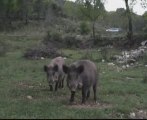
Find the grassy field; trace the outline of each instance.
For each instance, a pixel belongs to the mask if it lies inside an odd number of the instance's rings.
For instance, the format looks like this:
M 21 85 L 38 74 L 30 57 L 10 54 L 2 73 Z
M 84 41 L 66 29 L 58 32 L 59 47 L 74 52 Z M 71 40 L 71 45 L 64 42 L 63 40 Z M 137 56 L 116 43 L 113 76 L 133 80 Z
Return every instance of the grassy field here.
M 146 69 L 144 66 L 140 66 L 132 68 L 118 72 L 115 66 L 109 66 L 105 63 L 100 62 L 100 52 L 93 52 L 94 61 L 99 69 L 100 73 L 100 77 L 99 82 L 97 95 L 99 104 L 93 104 L 93 95 L 92 90 L 90 98 L 86 104 L 87 105 L 80 105 L 81 97 L 81 93 L 79 90 L 76 94 L 76 99 L 77 104 L 72 106 L 67 104 L 70 96 L 70 92 L 66 86 L 64 88 L 56 92 L 50 92 L 46 79 L 46 75 L 43 71 L 43 66 L 49 63 L 51 59 L 37 60 L 28 60 L 23 57 L 23 54 L 27 48 L 39 44 L 43 36 L 38 36 L 34 34 L 28 35 L 21 35 L 19 32 L 19 36 L 16 34 L 8 34 L 0 33 L 0 40 L 3 40 L 10 45 L 9 50 L 5 56 L 0 57 L 0 118 L 18 118 L 23 119 L 32 118 L 30 119 L 36 118 L 63 119 L 82 118 L 80 119 L 89 118 L 130 118 L 130 113 L 135 113 L 137 116 L 137 112 L 140 111 L 147 112 L 147 84 L 143 83 L 143 79 L 144 73 Z M 77 50 L 62 50 L 66 55 L 70 55 L 70 58 L 65 61 L 68 63 L 82 58 L 86 53 L 85 51 Z

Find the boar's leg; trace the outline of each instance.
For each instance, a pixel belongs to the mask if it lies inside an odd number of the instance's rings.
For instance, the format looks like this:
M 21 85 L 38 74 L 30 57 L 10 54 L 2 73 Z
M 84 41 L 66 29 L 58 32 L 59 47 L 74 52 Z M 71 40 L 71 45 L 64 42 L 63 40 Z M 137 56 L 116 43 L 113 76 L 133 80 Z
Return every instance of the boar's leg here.
M 58 87 L 58 82 L 59 84 L 58 80 L 55 84 L 55 91 L 57 91 Z
M 59 80 L 59 88 L 63 87 L 62 86 L 62 82 L 63 81 Z
M 88 99 L 90 96 L 90 90 L 88 90 L 87 93 L 86 99 Z
M 94 101 L 97 102 L 96 91 L 96 85 L 93 85 L 94 98 Z
M 63 81 L 62 83 L 63 79 L 61 75 L 59 78 L 59 88 L 63 88 Z
M 48 85 L 50 86 L 50 91 L 53 91 L 53 86 L 52 85 Z
M 87 93 L 85 88 L 83 86 L 82 88 L 82 104 L 84 104 L 86 100 L 85 97 L 86 99 L 86 93 Z
M 61 88 L 65 87 L 64 86 L 64 78 L 62 79 Z
M 70 102 L 74 102 L 75 91 L 71 91 L 71 95 Z

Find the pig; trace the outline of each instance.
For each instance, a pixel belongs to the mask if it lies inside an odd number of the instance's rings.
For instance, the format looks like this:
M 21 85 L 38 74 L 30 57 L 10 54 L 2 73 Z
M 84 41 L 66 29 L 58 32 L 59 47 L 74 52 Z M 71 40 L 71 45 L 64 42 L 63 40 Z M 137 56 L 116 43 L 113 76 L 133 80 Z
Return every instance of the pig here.
M 81 89 L 82 93 L 82 104 L 85 104 L 86 100 L 89 98 L 90 94 L 90 88 L 93 87 L 94 97 L 94 101 L 97 102 L 96 92 L 97 86 L 98 77 L 97 68 L 96 66 L 92 61 L 88 60 L 79 60 L 75 62 L 68 66 L 67 65 L 63 65 L 63 70 L 67 75 L 67 84 L 71 92 L 70 101 L 71 104 L 72 102 L 73 104 L 74 100 L 75 93 L 77 89 Z
M 62 88 L 64 87 L 64 83 L 65 73 L 63 71 L 63 66 L 65 63 L 64 58 L 60 57 L 55 57 L 57 58 L 52 59 L 49 65 L 44 65 L 44 71 L 46 72 L 47 76 L 47 80 L 49 84 L 50 88 L 50 91 L 53 91 L 53 87 L 55 83 L 55 90 L 56 92 L 58 88 Z

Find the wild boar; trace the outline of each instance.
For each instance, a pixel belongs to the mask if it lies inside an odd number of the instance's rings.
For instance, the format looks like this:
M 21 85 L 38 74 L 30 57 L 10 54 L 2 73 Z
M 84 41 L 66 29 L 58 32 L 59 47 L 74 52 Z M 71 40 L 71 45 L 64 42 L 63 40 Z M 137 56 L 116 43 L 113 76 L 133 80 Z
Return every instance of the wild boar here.
M 63 66 L 65 63 L 64 58 L 60 57 L 55 57 L 57 58 L 52 59 L 49 65 L 44 65 L 44 71 L 46 72 L 47 76 L 47 80 L 49 84 L 50 88 L 50 91 L 53 91 L 53 86 L 55 83 L 55 90 L 56 92 L 58 88 L 63 88 L 64 86 L 64 81 L 65 73 L 63 71 Z
M 97 99 L 96 94 L 97 85 L 98 75 L 96 66 L 92 61 L 88 60 L 80 60 L 78 61 L 77 61 L 73 63 L 69 66 L 63 65 L 63 70 L 67 75 L 67 84 L 71 92 L 70 103 L 74 102 L 74 99 L 75 93 L 77 89 L 81 89 L 82 91 L 82 103 L 84 104 L 87 99 L 89 98 L 90 94 L 90 88 L 93 87 L 94 97 L 94 99 L 95 103 Z

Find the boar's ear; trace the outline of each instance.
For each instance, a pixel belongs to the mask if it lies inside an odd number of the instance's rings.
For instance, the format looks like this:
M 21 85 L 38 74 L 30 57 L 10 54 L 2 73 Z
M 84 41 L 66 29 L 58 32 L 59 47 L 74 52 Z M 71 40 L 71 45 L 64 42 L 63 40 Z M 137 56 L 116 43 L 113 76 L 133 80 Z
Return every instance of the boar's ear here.
M 44 71 L 47 72 L 48 66 L 46 65 L 44 65 Z
M 58 65 L 55 65 L 53 68 L 54 71 L 58 71 Z
M 79 65 L 81 66 L 77 67 L 77 71 L 80 75 L 84 70 L 84 66 L 83 65 Z
M 68 66 L 64 65 L 63 66 L 63 71 L 67 74 L 69 70 Z

